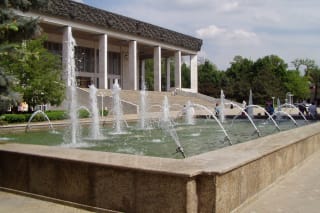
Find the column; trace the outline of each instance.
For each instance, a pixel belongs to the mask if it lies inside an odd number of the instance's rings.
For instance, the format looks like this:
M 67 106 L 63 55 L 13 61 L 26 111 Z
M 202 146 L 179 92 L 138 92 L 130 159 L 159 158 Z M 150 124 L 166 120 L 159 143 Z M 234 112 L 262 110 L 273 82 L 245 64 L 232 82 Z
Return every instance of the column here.
M 145 60 L 142 60 L 141 63 L 141 85 L 145 85 Z
M 170 64 L 171 66 L 170 59 L 171 58 L 167 58 L 167 62 L 166 60 L 167 64 L 167 70 L 166 68 L 167 74 L 166 72 L 167 77 L 166 80 L 167 78 L 166 86 L 166 90 L 169 91 L 171 87 L 170 82 L 171 78 L 170 80 L 171 68 Z
M 67 86 L 71 86 L 71 69 L 75 69 L 75 65 L 74 61 L 72 57 L 74 57 L 74 48 L 72 48 L 71 42 L 73 41 L 72 34 L 72 28 L 69 26 L 65 27 L 64 27 L 63 31 L 62 46 L 62 54 L 63 62 L 62 60 L 63 72 L 63 78 L 65 81 Z
M 197 59 L 197 55 L 191 55 L 190 58 L 190 70 L 191 74 L 190 79 L 191 90 L 196 93 L 198 92 L 198 70 Z
M 134 40 L 129 42 L 129 82 L 126 82 L 130 85 L 127 85 L 127 88 L 129 88 L 132 90 L 137 90 L 137 41 Z M 125 83 L 124 81 L 123 83 Z
M 107 58 L 108 59 L 108 38 L 106 34 L 104 34 L 100 36 L 99 41 L 99 73 L 100 79 L 99 77 L 100 84 L 101 85 L 99 85 L 101 89 L 108 89 L 108 74 L 107 70 L 108 64 Z
M 161 91 L 161 47 L 157 46 L 158 47 L 154 47 L 154 91 Z
M 177 89 L 181 89 L 181 51 L 176 51 L 175 56 L 175 86 Z

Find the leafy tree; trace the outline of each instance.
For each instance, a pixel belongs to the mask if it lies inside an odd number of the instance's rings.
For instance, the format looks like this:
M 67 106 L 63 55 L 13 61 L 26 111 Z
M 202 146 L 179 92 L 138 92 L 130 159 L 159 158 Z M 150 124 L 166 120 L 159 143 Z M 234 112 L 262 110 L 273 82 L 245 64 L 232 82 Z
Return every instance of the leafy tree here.
M 252 82 L 251 88 L 254 93 L 255 102 L 261 104 L 262 104 L 271 99 L 272 96 L 277 97 L 284 98 L 286 91 L 283 82 L 286 82 L 287 66 L 283 59 L 275 55 L 269 55 L 271 56 L 266 56 L 257 60 L 253 65 Z
M 308 70 L 308 76 L 307 76 L 312 84 L 313 94 L 312 100 L 316 102 L 317 105 L 318 103 L 318 95 L 320 83 L 320 69 L 319 67 L 315 67 L 312 69 Z
M 52 105 L 58 105 L 64 100 L 64 84 L 61 78 L 61 61 L 60 57 L 51 53 L 46 49 L 43 46 L 44 39 L 38 39 L 36 40 L 31 40 L 22 45 L 15 51 L 10 53 L 0 61 L 0 66 L 4 67 L 6 71 L 10 76 L 14 76 L 17 83 L 14 87 L 14 90 L 22 94 L 23 98 L 29 105 L 34 107 L 36 105 L 49 103 Z
M 307 59 L 295 59 L 292 63 L 294 66 L 296 70 L 300 71 L 303 65 L 305 67 L 304 72 L 305 70 L 305 76 L 309 75 L 308 74 L 308 71 L 313 69 L 317 68 L 315 61 L 311 59 L 305 58 Z
M 299 71 L 297 70 L 289 70 L 287 73 L 286 82 L 284 82 L 284 85 L 286 89 L 286 91 L 290 91 L 293 95 L 294 93 L 295 98 L 302 100 L 308 99 L 310 95 L 309 84 L 308 78 L 305 76 L 301 76 Z
M 189 67 L 184 63 L 183 62 L 181 69 L 181 80 L 182 88 L 190 88 L 191 83 L 190 82 L 190 74 L 191 72 Z
M 2 59 L 16 49 L 18 43 L 25 39 L 28 39 L 35 35 L 39 32 L 39 28 L 37 24 L 37 19 L 28 18 L 18 15 L 16 11 L 19 10 L 25 12 L 33 8 L 39 7 L 47 3 L 47 0 L 1 0 L 0 3 L 0 59 Z M 17 103 L 20 99 L 18 94 L 13 91 L 12 86 L 14 86 L 15 79 L 7 73 L 3 67 L 0 67 L 0 104 L 2 110 L 6 110 L 10 104 Z
M 226 71 L 226 75 L 229 82 L 229 86 L 228 84 L 225 90 L 224 88 L 226 96 L 239 102 L 248 98 L 248 96 L 249 92 L 252 87 L 253 79 L 254 75 L 253 74 L 253 61 L 242 57 L 240 56 L 235 56 L 233 61 L 231 62 L 231 66 Z
M 216 65 L 212 64 L 210 61 L 206 60 L 204 63 L 199 65 L 198 68 L 198 88 L 199 92 L 205 94 L 209 96 L 216 97 L 220 94 L 220 89 L 224 86 L 226 86 L 227 79 L 224 72 L 220 72 L 217 68 Z

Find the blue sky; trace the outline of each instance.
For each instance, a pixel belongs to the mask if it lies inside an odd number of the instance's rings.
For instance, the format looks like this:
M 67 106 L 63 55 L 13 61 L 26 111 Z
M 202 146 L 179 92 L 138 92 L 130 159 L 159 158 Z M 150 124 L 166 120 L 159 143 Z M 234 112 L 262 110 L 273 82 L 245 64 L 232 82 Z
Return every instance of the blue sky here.
M 76 0 L 88 5 L 157 25 L 203 39 L 203 46 L 199 56 L 207 59 L 218 66 L 218 68 L 224 70 L 229 67 L 235 55 L 239 55 L 254 60 L 271 54 L 275 54 L 283 58 L 291 68 L 291 61 L 297 58 L 309 58 L 315 60 L 320 67 L 320 11 L 320 0 L 222 0 L 163 0 L 159 1 L 147 0 Z

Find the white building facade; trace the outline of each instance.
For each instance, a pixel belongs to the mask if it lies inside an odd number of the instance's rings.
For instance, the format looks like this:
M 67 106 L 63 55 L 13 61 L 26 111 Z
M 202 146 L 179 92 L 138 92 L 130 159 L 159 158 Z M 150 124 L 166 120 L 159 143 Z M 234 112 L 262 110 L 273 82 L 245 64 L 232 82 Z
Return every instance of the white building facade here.
M 190 91 L 194 92 L 198 92 L 198 86 L 197 53 L 201 50 L 202 40 L 140 21 L 91 7 L 87 5 L 67 0 L 50 0 L 48 6 L 25 14 L 26 16 L 39 17 L 41 27 L 48 40 L 45 45 L 49 50 L 62 56 L 63 67 L 67 67 L 63 59 L 68 57 L 68 51 L 63 51 L 71 37 L 69 32 L 71 31 L 72 35 L 76 42 L 75 55 L 77 81 L 78 87 L 87 87 L 91 84 L 95 84 L 97 88 L 104 89 L 110 89 L 115 79 L 118 79 L 122 88 L 129 90 L 140 90 L 145 77 L 145 60 L 149 59 L 153 59 L 154 90 L 159 91 L 168 90 L 174 87 L 181 90 L 181 65 L 183 56 L 189 58 L 190 70 Z M 170 84 L 170 80 L 171 72 L 174 72 L 174 85 Z M 163 68 L 166 73 L 163 77 Z M 163 83 L 161 79 L 167 79 Z

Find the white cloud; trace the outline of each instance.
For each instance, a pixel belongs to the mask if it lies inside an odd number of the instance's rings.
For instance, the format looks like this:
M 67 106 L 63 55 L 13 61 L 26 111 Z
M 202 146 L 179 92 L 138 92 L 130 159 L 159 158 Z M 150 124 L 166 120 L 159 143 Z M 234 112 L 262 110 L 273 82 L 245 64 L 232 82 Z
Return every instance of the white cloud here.
M 235 41 L 239 44 L 243 42 L 247 42 L 258 43 L 259 40 L 257 35 L 253 32 L 247 31 L 243 29 L 235 29 L 231 30 L 226 28 L 220 28 L 215 25 L 211 25 L 205 28 L 202 28 L 196 31 L 197 35 L 198 36 L 203 39 L 219 41 L 220 42 L 227 43 L 231 41 Z
M 211 60 L 221 69 L 226 69 L 235 55 L 240 55 L 254 59 L 262 57 L 268 54 L 277 54 L 281 57 L 288 63 L 298 57 L 304 58 L 309 57 L 319 61 L 320 43 L 319 37 L 320 31 L 318 20 L 320 20 L 320 14 L 318 11 L 320 4 L 320 0 L 307 0 L 303 1 L 293 0 L 223 0 L 164 0 L 160 1 L 148 0 L 123 0 L 119 1 L 109 0 L 84 0 L 86 3 L 130 17 L 203 39 L 202 53 L 205 52 L 205 57 Z
M 235 10 L 239 7 L 239 3 L 234 1 L 235 2 L 229 2 L 222 4 L 221 8 L 219 9 L 223 12 L 230 12 Z
M 213 38 L 218 37 L 224 34 L 225 32 L 226 34 L 226 30 L 222 28 L 220 28 L 214 25 L 210 25 L 210 26 L 196 30 L 197 35 L 202 38 L 215 39 Z

